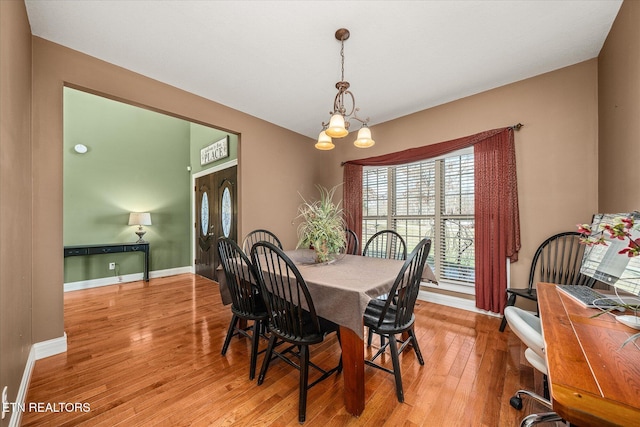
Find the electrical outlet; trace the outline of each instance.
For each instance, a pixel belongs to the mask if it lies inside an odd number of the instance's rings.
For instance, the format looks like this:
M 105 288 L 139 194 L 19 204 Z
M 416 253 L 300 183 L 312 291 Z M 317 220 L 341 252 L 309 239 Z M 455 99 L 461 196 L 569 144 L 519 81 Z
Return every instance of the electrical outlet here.
M 109 265 L 109 270 L 115 270 L 116 263 L 114 262 L 110 262 Z
M 2 391 L 2 406 L 1 419 L 4 419 L 6 415 L 9 411 L 9 404 L 8 400 L 7 393 L 8 386 L 5 386 Z

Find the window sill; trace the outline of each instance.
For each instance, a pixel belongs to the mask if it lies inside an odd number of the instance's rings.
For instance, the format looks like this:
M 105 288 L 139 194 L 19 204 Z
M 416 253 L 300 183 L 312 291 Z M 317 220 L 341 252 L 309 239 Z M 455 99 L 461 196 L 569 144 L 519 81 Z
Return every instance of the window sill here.
M 475 295 L 475 286 L 457 284 L 453 282 L 441 280 L 437 285 L 429 282 L 421 282 L 421 285 L 428 288 L 439 289 L 458 293 L 471 295 Z
M 458 297 L 454 296 L 441 294 L 422 289 L 419 293 L 418 298 L 420 300 L 448 307 L 460 309 L 476 313 L 483 314 L 494 317 L 500 317 L 500 315 L 495 313 L 479 309 L 475 307 L 475 300 L 471 299 L 466 299 L 462 297 Z M 423 285 L 427 285 L 424 282 Z

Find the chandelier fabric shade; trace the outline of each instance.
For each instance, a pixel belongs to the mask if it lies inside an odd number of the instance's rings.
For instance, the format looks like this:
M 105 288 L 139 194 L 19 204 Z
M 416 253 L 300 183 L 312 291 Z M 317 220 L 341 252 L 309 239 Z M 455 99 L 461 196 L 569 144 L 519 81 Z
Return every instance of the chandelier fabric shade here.
M 333 110 L 330 114 L 330 119 L 328 123 L 323 122 L 321 131 L 315 147 L 320 150 L 332 150 L 335 146 L 331 138 L 343 138 L 349 134 L 350 122 L 352 120 L 359 121 L 362 125 L 354 145 L 359 148 L 367 148 L 373 146 L 375 143 L 371 136 L 371 132 L 367 125 L 370 118 L 363 119 L 357 116 L 358 109 L 355 104 L 355 98 L 353 94 L 349 89 L 350 85 L 344 78 L 344 41 L 350 37 L 350 33 L 346 28 L 341 28 L 335 32 L 335 37 L 341 44 L 341 81 L 337 82 L 335 86 L 339 90 L 335 98 Z
M 151 213 L 145 212 L 131 212 L 129 216 L 128 226 L 129 225 L 135 225 L 142 226 L 147 225 L 152 225 L 150 214 Z

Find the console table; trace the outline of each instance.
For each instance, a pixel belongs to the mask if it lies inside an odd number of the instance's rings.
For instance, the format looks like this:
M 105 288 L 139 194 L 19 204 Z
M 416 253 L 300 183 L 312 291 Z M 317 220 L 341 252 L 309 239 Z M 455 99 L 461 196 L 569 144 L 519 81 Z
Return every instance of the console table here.
M 150 247 L 148 242 L 144 243 L 133 243 L 111 244 L 80 245 L 68 246 L 64 246 L 64 257 L 100 254 L 107 254 L 129 252 L 144 252 L 144 281 L 149 281 L 149 263 Z

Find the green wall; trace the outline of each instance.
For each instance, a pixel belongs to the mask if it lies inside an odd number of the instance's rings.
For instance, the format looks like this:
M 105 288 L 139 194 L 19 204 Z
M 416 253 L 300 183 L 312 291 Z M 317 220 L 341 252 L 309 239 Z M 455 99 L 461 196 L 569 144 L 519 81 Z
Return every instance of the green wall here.
M 64 245 L 133 242 L 138 239 L 134 232 L 137 227 L 127 225 L 129 212 L 150 212 L 152 221 L 144 237 L 151 245 L 150 268 L 152 272 L 192 266 L 193 254 L 192 231 L 192 175 L 237 158 L 238 136 L 211 128 L 69 88 L 64 88 L 64 214 L 63 235 Z M 116 283 L 115 277 L 142 272 L 143 253 L 97 255 L 65 258 L 64 283 L 110 278 Z M 200 149 L 222 138 L 229 134 L 229 157 L 201 167 L 200 162 Z M 74 151 L 75 144 L 83 144 L 89 148 L 86 154 L 79 154 Z M 116 270 L 107 269 L 110 262 L 118 264 Z
M 147 227 L 145 238 L 151 245 L 151 271 L 191 266 L 190 244 L 191 222 L 189 193 L 191 178 L 187 168 L 189 164 L 190 126 L 188 122 L 65 87 L 64 92 L 64 216 L 63 233 L 64 245 L 124 242 L 134 242 L 138 237 L 133 233 L 136 227 L 127 225 L 129 212 L 136 211 L 150 212 L 153 225 Z M 141 253 L 73 257 L 65 259 L 65 283 L 142 272 L 143 258 Z M 78 142 L 88 147 L 87 154 L 77 154 L 73 148 Z M 108 262 L 117 262 L 117 271 L 108 270 Z

